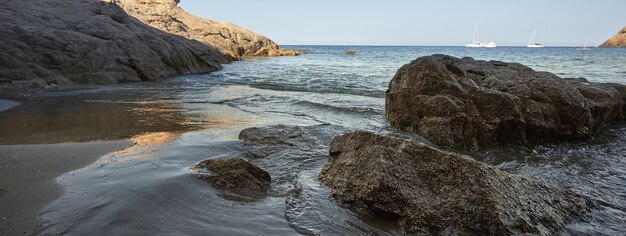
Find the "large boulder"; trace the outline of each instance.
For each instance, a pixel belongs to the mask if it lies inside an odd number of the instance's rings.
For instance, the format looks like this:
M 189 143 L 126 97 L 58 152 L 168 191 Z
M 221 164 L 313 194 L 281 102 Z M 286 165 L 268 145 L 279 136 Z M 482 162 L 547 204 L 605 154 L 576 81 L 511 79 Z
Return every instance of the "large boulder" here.
M 482 147 L 503 144 L 521 145 L 529 147 L 548 142 L 562 140 L 581 139 L 589 137 L 598 130 L 613 122 L 624 120 L 626 104 L 626 86 L 618 84 L 591 84 L 575 80 L 564 79 L 547 72 L 538 72 L 518 63 L 508 63 L 497 61 L 484 61 L 467 58 L 461 59 L 444 55 L 424 56 L 400 68 L 389 84 L 386 96 L 386 116 L 394 128 L 419 134 L 439 145 L 453 147 L 459 149 L 476 149 Z
M 271 183 L 271 177 L 269 173 L 247 161 L 239 158 L 232 159 L 210 159 L 201 162 L 194 167 L 198 170 L 209 172 L 207 173 L 201 173 L 199 177 L 208 181 L 214 185 L 215 187 L 248 192 L 262 192 L 267 191 Z
M 220 64 L 230 61 L 215 48 L 207 46 L 199 42 L 163 32 L 146 25 L 127 14 L 117 5 L 96 0 L 34 0 L 30 1 L 16 0 L 2 0 L 0 4 L 0 86 L 42 86 L 80 83 L 97 84 L 138 81 L 157 80 L 180 74 L 208 72 L 221 68 Z
M 626 47 L 626 27 L 625 27 L 622 29 L 615 35 L 599 46 L 601 47 L 612 47 L 621 48 Z
M 291 56 L 303 53 L 295 50 L 286 50 L 281 48 L 274 42 L 268 38 L 236 25 L 235 24 L 197 17 L 186 12 L 178 6 L 179 0 L 107 0 L 119 5 L 131 15 L 137 18 L 143 22 L 161 30 L 187 38 L 197 40 L 207 45 L 214 46 L 220 49 L 222 53 L 238 60 L 243 55 L 260 56 Z
M 445 234 L 496 235 L 524 234 L 555 235 L 562 234 L 566 225 L 573 220 L 588 219 L 593 203 L 571 191 L 552 186 L 532 178 L 512 175 L 476 161 L 467 156 L 442 151 L 421 143 L 359 131 L 336 137 L 331 143 L 328 162 L 321 171 L 320 180 L 331 189 L 333 197 L 343 206 L 365 214 L 396 221 L 407 231 L 435 235 Z

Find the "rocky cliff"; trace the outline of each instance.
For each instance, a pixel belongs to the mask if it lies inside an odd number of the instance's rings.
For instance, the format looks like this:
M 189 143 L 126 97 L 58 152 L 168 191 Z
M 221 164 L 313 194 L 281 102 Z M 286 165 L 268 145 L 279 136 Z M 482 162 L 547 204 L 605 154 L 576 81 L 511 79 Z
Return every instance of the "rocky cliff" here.
M 626 47 L 626 27 L 622 28 L 617 34 L 606 41 L 601 45 L 599 46 L 602 47 L 617 47 L 619 48 Z
M 177 5 L 180 0 L 108 0 L 119 5 L 129 14 L 137 18 L 146 24 L 170 33 L 182 36 L 186 38 L 197 40 L 207 45 L 214 46 L 221 49 L 224 54 L 230 56 L 235 59 L 245 55 L 260 56 L 270 56 L 299 55 L 299 51 L 281 49 L 276 43 L 266 37 L 260 35 L 231 23 L 226 23 L 194 16 L 186 12 Z
M 89 83 L 94 84 L 156 80 L 180 74 L 208 72 L 220 69 L 220 64 L 230 61 L 215 48 L 205 45 L 199 42 L 163 32 L 147 25 L 128 15 L 117 5 L 96 0 L 34 0 L 30 1 L 16 0 L 2 0 L 0 4 L 0 86 L 18 87 L 35 85 L 40 87 L 59 84 Z

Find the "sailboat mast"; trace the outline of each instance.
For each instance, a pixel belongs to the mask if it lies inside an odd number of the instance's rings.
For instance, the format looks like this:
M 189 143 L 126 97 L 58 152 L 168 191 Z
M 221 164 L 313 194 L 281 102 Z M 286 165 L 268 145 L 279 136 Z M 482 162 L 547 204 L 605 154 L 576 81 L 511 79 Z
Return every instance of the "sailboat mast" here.
M 475 43 L 476 42 L 475 37 L 476 35 L 477 23 L 475 23 L 474 30 L 473 29 L 472 43 Z
M 533 45 L 535 42 L 536 33 L 536 29 L 535 29 L 532 34 L 530 39 L 529 40 L 528 45 Z

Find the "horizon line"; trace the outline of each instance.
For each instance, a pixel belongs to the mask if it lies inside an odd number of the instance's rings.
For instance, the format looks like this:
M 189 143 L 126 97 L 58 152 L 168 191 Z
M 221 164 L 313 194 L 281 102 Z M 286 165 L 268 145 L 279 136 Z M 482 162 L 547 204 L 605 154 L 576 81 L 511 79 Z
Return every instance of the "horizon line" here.
M 465 45 L 404 45 L 382 44 L 279 44 L 279 46 L 358 46 L 385 47 L 465 47 Z M 576 48 L 582 46 L 582 45 L 577 46 L 573 45 L 544 45 L 544 48 Z M 526 45 L 499 45 L 496 47 L 519 47 L 526 48 Z M 600 45 L 595 45 L 591 46 L 587 45 L 587 47 L 595 47 L 600 48 Z

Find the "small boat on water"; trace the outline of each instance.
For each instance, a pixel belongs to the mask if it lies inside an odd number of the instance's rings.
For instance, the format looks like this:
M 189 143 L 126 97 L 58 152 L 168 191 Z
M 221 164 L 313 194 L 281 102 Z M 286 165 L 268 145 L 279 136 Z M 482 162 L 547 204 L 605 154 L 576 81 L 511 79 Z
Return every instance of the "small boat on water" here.
M 466 44 L 465 47 L 472 48 L 493 48 L 497 47 L 496 43 L 492 41 L 493 42 L 475 42 L 475 41 L 470 44 Z
M 543 48 L 544 46 L 542 44 L 538 43 L 535 42 L 536 34 L 536 29 L 535 29 L 532 34 L 530 39 L 527 45 L 528 48 Z
M 476 41 L 476 34 L 477 24 L 475 24 L 474 30 L 473 32 L 472 43 L 464 45 L 466 46 L 464 47 L 471 48 L 494 48 L 496 47 L 496 43 L 492 41 L 490 42 L 480 42 Z
M 578 51 L 585 51 L 589 50 L 589 49 L 585 43 L 584 45 L 583 45 L 576 49 Z

